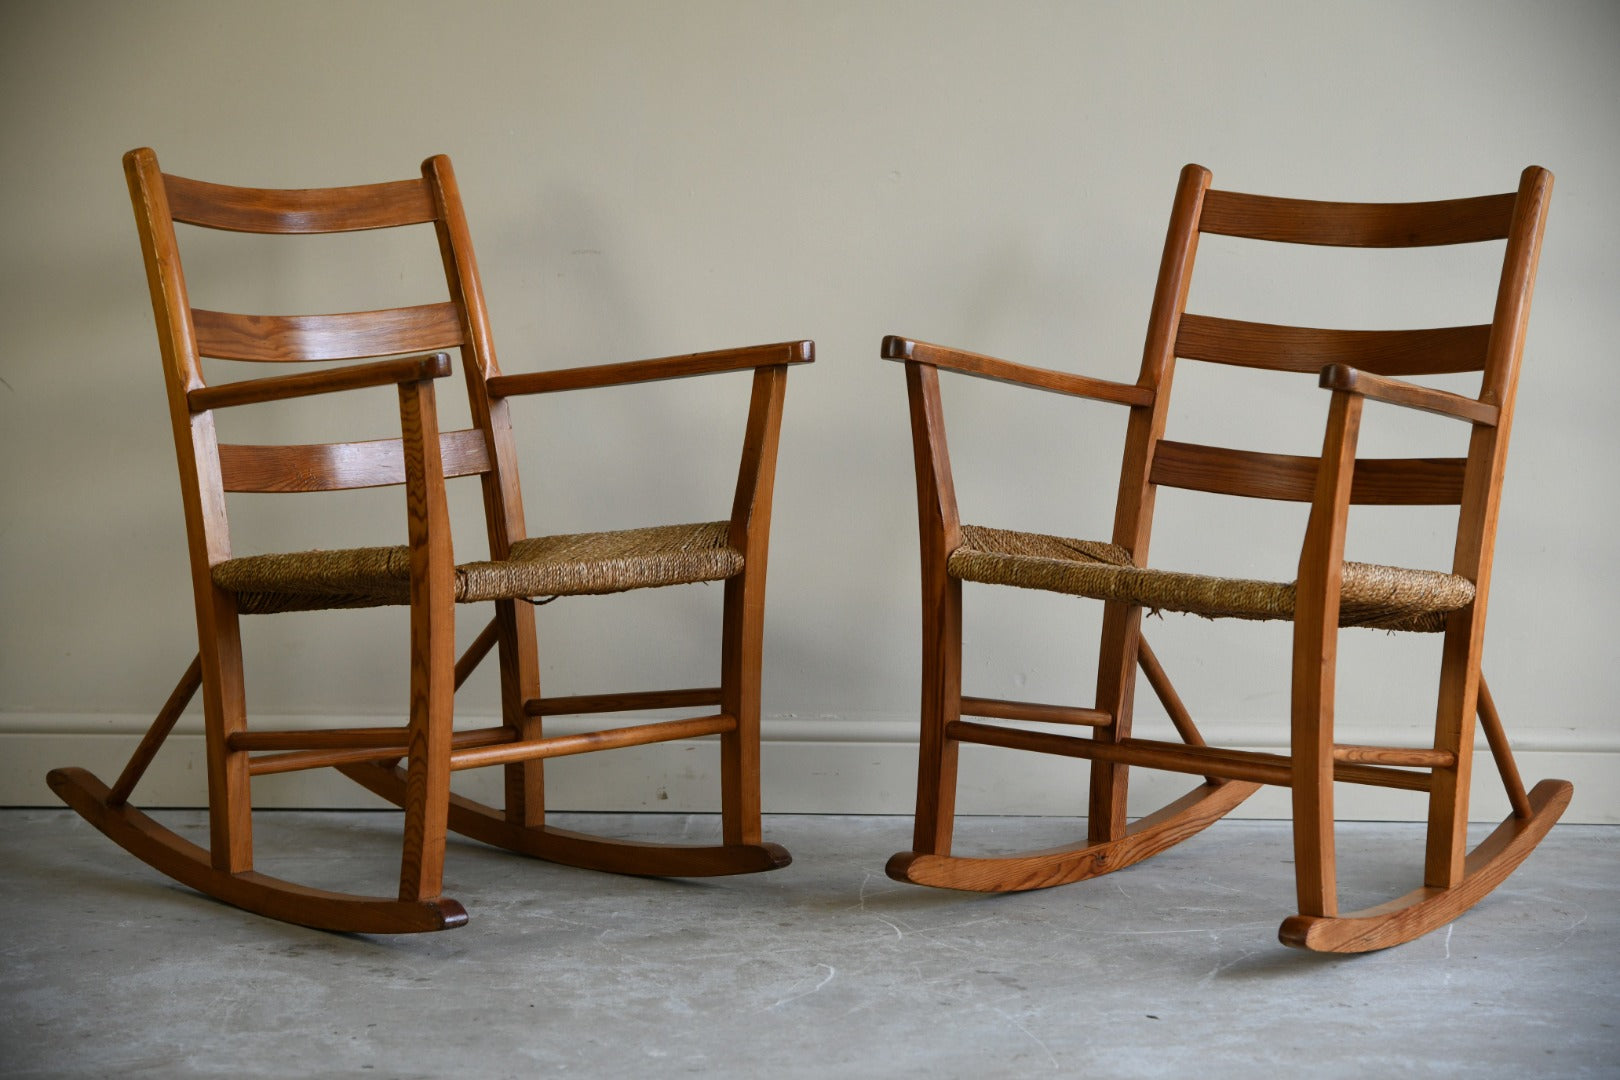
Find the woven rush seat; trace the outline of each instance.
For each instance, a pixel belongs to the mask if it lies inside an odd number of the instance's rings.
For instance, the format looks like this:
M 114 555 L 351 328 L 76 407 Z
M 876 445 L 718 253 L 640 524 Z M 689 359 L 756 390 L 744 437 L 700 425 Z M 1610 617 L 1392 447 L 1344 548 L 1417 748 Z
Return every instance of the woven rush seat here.
M 1228 617 L 1256 620 L 1292 619 L 1295 606 L 1295 584 L 1217 577 L 1137 567 L 1124 549 L 1114 544 L 968 525 L 961 526 L 962 545 L 949 556 L 947 572 L 959 580 L 1045 590 L 1215 618 Z M 1473 602 L 1475 587 L 1466 578 L 1444 573 L 1346 561 L 1343 565 L 1340 625 L 1436 633 L 1444 629 L 1446 615 Z
M 469 562 L 455 568 L 455 600 L 466 603 L 522 597 L 597 594 L 730 578 L 743 570 L 744 556 L 729 545 L 727 521 L 535 537 L 514 542 L 509 560 Z M 254 614 L 392 605 L 409 603 L 410 571 L 409 548 L 401 546 L 326 550 L 246 556 L 225 561 L 212 568 L 214 584 L 236 594 L 239 613 Z

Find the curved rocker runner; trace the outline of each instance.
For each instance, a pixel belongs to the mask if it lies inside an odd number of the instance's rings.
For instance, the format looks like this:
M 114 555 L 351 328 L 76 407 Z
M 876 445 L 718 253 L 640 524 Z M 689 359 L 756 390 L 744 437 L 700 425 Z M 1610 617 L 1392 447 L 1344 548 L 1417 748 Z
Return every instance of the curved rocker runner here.
M 149 149 L 124 156 L 163 357 L 186 516 L 200 651 L 111 789 L 83 769 L 57 769 L 48 778 L 54 792 L 106 835 L 151 866 L 200 891 L 271 918 L 336 931 L 399 933 L 445 929 L 467 921 L 461 904 L 441 896 L 447 827 L 533 856 L 578 866 L 644 875 L 715 875 L 773 870 L 790 862 L 786 851 L 761 839 L 758 762 L 761 648 L 771 503 L 787 367 L 813 360 L 813 343 L 798 341 L 589 367 L 506 375 L 498 367 L 459 189 L 447 157 L 428 158 L 418 179 L 346 188 L 279 190 L 222 186 L 162 173 Z M 725 520 L 581 534 L 527 536 L 508 399 L 728 372 L 749 372 L 752 382 L 734 502 Z M 308 235 L 431 224 L 438 236 L 448 297 L 441 302 L 375 311 L 294 316 L 233 314 L 191 307 L 174 223 L 235 232 Z M 411 666 L 408 718 L 396 727 L 264 731 L 247 724 L 239 616 L 383 605 L 408 606 Z M 575 597 L 709 581 L 723 582 L 720 683 L 717 687 L 560 697 L 541 696 L 533 598 Z M 254 775 L 336 767 L 405 809 L 398 897 L 382 898 L 310 889 L 254 871 L 249 783 Z M 719 738 L 722 842 L 705 848 L 632 843 L 556 830 L 545 823 L 543 762 L 549 758 L 704 736 Z M 406 545 L 234 557 L 225 493 L 326 491 L 403 484 Z M 235 406 L 391 386 L 399 399 L 400 437 L 362 442 L 292 445 L 221 444 L 215 418 Z M 204 702 L 211 843 L 204 851 L 127 804 L 134 788 L 199 688 Z M 445 500 L 447 478 L 478 476 L 483 490 L 489 559 L 456 564 Z M 491 652 L 501 667 L 501 723 L 483 729 L 454 730 L 454 693 Z M 257 362 L 373 360 L 299 374 L 206 384 L 203 357 Z M 546 716 L 698 709 L 701 715 L 573 734 L 547 735 Z M 433 384 L 451 369 L 449 350 L 457 350 L 469 390 L 472 428 L 440 432 Z M 499 811 L 450 795 L 452 771 L 493 766 L 505 770 L 505 805 Z M 488 602 L 495 615 L 458 661 L 454 651 L 455 606 Z
M 905 365 L 919 502 L 923 659 L 917 810 L 913 848 L 891 858 L 887 872 L 898 880 L 958 889 L 1011 891 L 1059 885 L 1118 870 L 1173 846 L 1216 821 L 1263 784 L 1291 787 L 1298 912 L 1279 928 L 1284 944 L 1328 953 L 1365 951 L 1402 943 L 1450 921 L 1488 894 L 1527 856 L 1569 804 L 1571 785 L 1548 779 L 1526 793 L 1480 667 L 1500 491 L 1530 302 L 1552 180 L 1546 169 L 1526 168 L 1516 192 L 1436 202 L 1393 204 L 1311 202 L 1215 190 L 1208 171 L 1191 164 L 1182 171 L 1163 253 L 1139 378 L 1125 385 L 892 336 L 883 340 L 882 355 Z M 1507 240 L 1491 323 L 1420 330 L 1336 330 L 1246 322 L 1185 311 L 1196 250 L 1202 233 L 1284 243 L 1392 248 Z M 1129 413 L 1113 533 L 1106 542 L 963 524 L 958 514 L 939 387 L 942 370 L 1125 407 Z M 1143 609 L 1194 613 L 1210 619 L 1289 620 L 1293 625 L 1290 753 L 1270 754 L 1208 746 L 1141 632 Z M 972 697 L 962 693 L 962 582 L 1050 591 L 1104 602 L 1095 705 L 1076 707 Z M 966 857 L 951 853 L 958 751 L 963 742 L 1090 760 L 1087 842 L 1060 849 L 999 857 Z M 1313 375 L 1330 394 L 1321 456 L 1302 458 L 1165 439 L 1172 372 L 1178 359 Z M 1283 582 L 1220 578 L 1147 566 L 1154 504 L 1161 487 L 1311 504 L 1295 580 Z M 1444 636 L 1433 742 L 1422 748 L 1338 743 L 1333 732 L 1338 631 L 1357 626 Z M 1353 783 L 1424 792 L 1430 804 L 1422 886 L 1390 903 L 1346 915 L 1337 912 L 1333 784 Z M 1343 558 L 1349 508 L 1356 504 L 1457 506 L 1459 523 L 1449 572 L 1352 562 Z M 1362 409 L 1367 402 L 1418 410 L 1467 425 L 1466 457 L 1416 459 L 1357 458 Z M 1476 717 L 1486 736 L 1514 813 L 1470 854 L 1465 849 Z M 1131 825 L 1125 796 L 1131 766 L 1203 776 L 1206 784 Z M 1139 667 L 1168 712 L 1181 742 L 1154 741 L 1131 734 L 1135 679 Z M 1433 389 L 1405 377 L 1480 372 L 1477 398 Z M 1087 736 L 967 719 L 963 716 L 1091 730 Z

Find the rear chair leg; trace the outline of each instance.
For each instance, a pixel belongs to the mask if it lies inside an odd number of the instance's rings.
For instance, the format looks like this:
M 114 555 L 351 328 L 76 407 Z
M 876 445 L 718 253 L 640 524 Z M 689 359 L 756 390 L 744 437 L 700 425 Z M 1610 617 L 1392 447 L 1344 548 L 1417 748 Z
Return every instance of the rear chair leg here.
M 1454 753 L 1454 766 L 1434 769 L 1429 805 L 1425 884 L 1432 887 L 1453 888 L 1464 878 L 1467 849 L 1467 823 L 1475 716 L 1479 704 L 1478 652 L 1475 641 L 1472 608 L 1452 616 L 1445 632 L 1434 747 Z
M 1105 607 L 1099 654 L 1097 708 L 1108 713 L 1112 719 L 1109 727 L 1097 730 L 1095 737 L 1100 741 L 1118 742 L 1130 737 L 1140 642 L 1141 607 L 1110 602 Z M 1088 822 L 1088 839 L 1093 843 L 1109 843 L 1122 839 L 1127 832 L 1128 765 L 1093 759 L 1091 770 Z
M 543 717 L 529 714 L 525 706 L 540 697 L 535 615 L 528 604 L 513 600 L 496 601 L 496 615 L 491 625 L 498 635 L 499 647 L 500 689 L 504 724 L 516 730 L 519 740 L 539 739 L 543 732 Z M 521 827 L 544 827 L 545 820 L 544 760 L 535 759 L 504 766 L 504 804 L 506 821 Z

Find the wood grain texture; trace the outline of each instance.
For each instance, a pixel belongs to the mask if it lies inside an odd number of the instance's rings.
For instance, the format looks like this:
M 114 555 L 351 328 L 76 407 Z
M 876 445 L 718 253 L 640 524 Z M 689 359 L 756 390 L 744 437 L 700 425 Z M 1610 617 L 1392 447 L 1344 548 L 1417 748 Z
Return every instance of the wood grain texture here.
M 428 900 L 441 893 L 453 734 L 456 655 L 455 648 L 455 564 L 445 492 L 434 386 L 427 377 L 397 387 L 406 474 L 405 491 L 406 519 L 410 553 L 410 667 L 407 772 L 403 852 L 400 873 L 400 900 Z
M 213 869 L 234 874 L 251 870 L 253 862 L 248 755 L 228 751 L 224 741 L 247 724 L 240 633 L 233 598 L 212 585 L 211 566 L 231 557 L 230 534 L 217 456 L 217 436 L 211 414 L 193 415 L 187 400 L 188 391 L 204 386 L 191 326 L 188 292 L 163 175 L 152 150 L 140 147 L 124 155 L 123 163 L 143 256 L 164 375 L 185 518 L 192 591 L 201 662 L 210 827 L 209 856 Z
M 1333 330 L 1260 323 L 1186 313 L 1181 318 L 1174 351 L 1180 358 L 1288 372 L 1317 373 L 1328 363 L 1342 363 L 1379 375 L 1402 376 L 1482 371 L 1491 328 L 1484 325 L 1408 330 Z
M 200 653 L 191 662 L 106 797 L 106 806 L 115 808 L 125 804 L 136 785 L 171 732 L 185 707 L 195 695 L 202 682 L 202 661 Z
M 1431 768 L 1448 768 L 1455 764 L 1456 756 L 1453 752 L 1423 748 L 1405 748 L 1351 744 L 1335 744 L 1332 753 L 1334 761 L 1380 765 Z
M 958 744 L 947 736 L 946 729 L 959 718 L 961 709 L 962 583 L 948 574 L 947 562 L 951 552 L 961 545 L 961 530 L 936 367 L 908 361 L 905 368 L 918 516 L 921 587 L 921 677 L 918 773 L 913 845 L 915 852 L 949 854 L 953 834 L 958 760 Z
M 230 492 L 312 492 L 404 484 L 406 478 L 403 441 L 397 438 L 362 442 L 282 445 L 223 444 L 218 447 L 223 490 Z M 440 454 L 446 478 L 482 474 L 492 469 L 484 432 L 472 429 L 441 433 Z
M 1205 746 L 1207 743 L 1182 699 L 1146 639 L 1138 637 L 1138 664 L 1167 713 L 1183 742 L 1192 746 Z M 1207 781 L 1216 782 L 1218 777 L 1206 776 Z
M 1112 382 L 1055 370 L 1031 366 L 984 355 L 889 335 L 882 342 L 883 358 L 911 362 L 996 381 L 1062 394 L 1133 406 L 1152 405 L 1153 393 L 1139 386 Z
M 273 919 L 317 929 L 357 933 L 395 934 L 434 931 L 465 925 L 467 913 L 460 903 L 445 896 L 416 902 L 318 890 L 252 871 L 232 873 L 210 866 L 210 854 L 129 805 L 109 806 L 107 788 L 94 776 L 81 768 L 55 769 L 46 777 L 53 791 L 98 830 L 151 867 L 185 885 L 237 907 Z
M 1410 204 L 1327 203 L 1211 190 L 1208 170 L 1184 168 L 1166 236 L 1139 379 L 1126 389 L 892 336 L 883 340 L 884 357 L 906 361 L 919 498 L 924 592 L 922 729 L 915 849 L 893 857 L 888 870 L 897 880 L 998 892 L 1080 879 L 1108 869 L 1175 843 L 1177 830 L 1137 851 L 1125 818 L 1127 768 L 1137 766 L 1206 776 L 1206 793 L 1265 783 L 1292 788 L 1298 916 L 1283 925 L 1283 940 L 1301 947 L 1351 951 L 1392 945 L 1445 923 L 1492 889 L 1539 839 L 1568 800 L 1568 784 L 1552 780 L 1525 794 L 1496 710 L 1478 672 L 1505 453 L 1552 176 L 1541 168 L 1525 169 L 1517 193 Z M 1289 754 L 1262 754 L 1208 746 L 1140 633 L 1141 608 L 1113 602 L 1104 607 L 1096 705 L 1071 718 L 1113 717 L 1090 738 L 962 721 L 960 712 L 1016 720 L 1062 720 L 1047 707 L 960 696 L 961 599 L 934 584 L 929 570 L 959 543 L 937 397 L 939 368 L 1131 404 L 1112 541 L 1146 567 L 1156 489 L 1165 486 L 1313 504 L 1297 577 Z M 1460 506 L 1452 573 L 1475 584 L 1474 601 L 1447 617 L 1433 746 L 1416 748 L 1335 744 L 1333 734 L 1339 599 L 1349 507 L 1358 504 Z M 1346 246 L 1405 247 L 1508 239 L 1491 324 L 1388 331 L 1320 329 L 1184 314 L 1200 232 L 1286 242 Z M 964 859 L 949 854 L 956 749 L 963 742 L 1089 759 L 1092 772 L 1087 845 L 997 859 Z M 1164 440 L 1165 417 L 1176 358 L 1314 374 L 1332 394 L 1320 458 L 1270 454 Z M 1430 793 L 1424 887 L 1393 904 L 1337 917 L 1332 785 L 1341 781 Z M 1357 459 L 1355 450 L 1363 405 L 1367 399 L 1436 413 L 1472 424 L 1465 458 Z M 1515 814 L 1486 845 L 1464 858 L 1475 714 L 1497 760 Z M 1140 667 L 1163 702 L 1184 744 L 1138 739 L 1130 734 L 1136 668 Z M 1404 382 L 1402 376 L 1482 372 L 1477 399 Z M 1217 807 L 1197 792 L 1159 814 L 1207 824 Z
M 788 372 L 785 363 L 755 369 L 728 530 L 729 545 L 744 554 L 743 572 L 725 581 L 722 604 L 721 651 L 721 709 L 736 722 L 721 738 L 721 783 L 722 835 L 727 844 L 753 845 L 762 838 L 759 747 L 766 575 L 777 456 Z M 797 349 L 800 358 L 813 358 L 813 347 Z
M 515 440 L 505 399 L 492 399 L 486 380 L 501 374 L 474 248 L 454 169 L 448 157 L 437 155 L 424 160 L 420 171 L 432 194 L 437 218 L 435 226 L 447 288 L 463 319 L 463 372 L 474 426 L 486 432 L 494 468 L 481 479 L 490 559 L 507 559 L 513 543 L 527 536 Z M 524 703 L 540 695 L 539 664 L 534 610 L 529 604 L 505 600 L 494 603 L 503 719 L 526 740 L 543 735 L 543 719 L 524 712 Z M 506 766 L 504 783 L 507 820 L 526 826 L 542 826 L 545 819 L 544 762 L 535 760 Z
M 1290 501 L 1312 501 L 1320 458 L 1245 451 L 1160 439 L 1155 450 L 1151 479 L 1157 485 L 1246 497 Z M 1398 505 L 1449 505 L 1461 503 L 1465 458 L 1390 459 L 1357 459 L 1349 495 L 1351 504 Z
M 188 392 L 187 401 L 192 412 L 267 402 L 444 377 L 449 374 L 450 364 L 448 354 L 439 353 L 426 356 L 392 359 L 319 371 L 239 381 L 220 385 L 199 387 Z
M 305 234 L 359 231 L 430 222 L 435 218 L 433 200 L 426 186 L 419 179 L 335 188 L 295 189 L 262 189 L 221 185 L 166 174 L 162 177 L 174 221 L 215 229 L 264 234 Z
M 1071 883 L 1119 870 L 1173 847 L 1213 824 L 1260 788 L 1258 784 L 1232 782 L 1202 785 L 1158 811 L 1129 825 L 1120 839 L 1005 857 L 966 857 L 915 851 L 898 853 L 889 860 L 885 872 L 894 880 L 966 891 L 991 892 L 1025 891 Z
M 807 340 L 609 364 L 496 376 L 486 380 L 489 391 L 495 398 L 621 385 L 812 362 L 814 357 L 813 343 Z
M 762 872 L 789 866 L 792 856 L 779 845 L 768 843 L 741 845 L 678 845 L 627 841 L 576 833 L 547 826 L 527 827 L 512 822 L 503 812 L 452 793 L 448 820 L 450 829 L 475 840 L 559 864 L 606 872 L 655 876 L 700 877 Z M 405 787 L 400 772 L 374 765 L 345 766 L 340 771 L 376 794 L 397 805 L 402 802 Z
M 1154 392 L 1152 407 L 1132 410 L 1127 423 L 1111 541 L 1129 552 L 1137 566 L 1147 565 L 1157 487 L 1150 481 L 1154 448 L 1164 434 L 1174 376 L 1174 346 L 1191 283 L 1199 237 L 1197 223 L 1211 177 L 1208 170 L 1190 163 L 1181 170 L 1172 204 L 1150 310 L 1137 384 Z M 1118 742 L 1131 736 L 1142 612 L 1138 606 L 1109 602 L 1104 607 L 1099 645 L 1095 707 L 1114 716 L 1114 724 L 1100 736 Z M 1114 762 L 1094 761 L 1090 774 L 1088 836 L 1095 843 L 1124 837 L 1127 818 L 1128 771 Z
M 1507 795 L 1516 815 L 1521 818 L 1529 818 L 1533 813 L 1502 722 L 1482 672 L 1479 679 L 1478 698 L 1478 717 Z
M 1497 887 L 1519 866 L 1562 815 L 1572 796 L 1572 786 L 1566 781 L 1549 779 L 1538 783 L 1528 796 L 1528 816 L 1512 815 L 1466 857 L 1464 871 L 1457 884 L 1448 888 L 1424 886 L 1388 903 L 1331 918 L 1295 916 L 1282 922 L 1278 938 L 1286 945 L 1318 952 L 1353 953 L 1373 951 L 1408 942 L 1452 921 Z
M 1521 360 L 1553 179 L 1547 170 L 1532 166 L 1523 171 L 1493 312 L 1493 331 L 1482 381 L 1481 400 L 1495 403 L 1500 408 L 1495 427 L 1475 426 L 1470 435 L 1468 468 L 1453 560 L 1453 572 L 1475 582 L 1476 602 L 1449 619 L 1442 650 L 1440 691 L 1436 709 L 1435 746 L 1459 754 L 1455 768 L 1438 771 L 1429 809 L 1425 885 L 1440 887 L 1455 886 L 1465 874 L 1468 810 L 1479 677 L 1494 558 L 1495 539 Z
M 546 737 L 536 740 L 518 740 L 495 745 L 459 750 L 451 755 L 450 768 L 457 771 L 529 760 L 544 759 L 727 733 L 736 730 L 736 719 L 723 714 L 709 716 L 628 726 L 600 731 Z
M 1173 772 L 1204 776 L 1209 779 L 1251 782 L 1283 787 L 1293 785 L 1290 756 L 1199 745 L 1176 743 L 1132 737 L 1120 742 L 958 721 L 947 726 L 946 736 L 956 741 Z M 1430 775 L 1374 765 L 1345 762 L 1332 765 L 1335 781 L 1404 790 L 1429 791 Z
M 449 349 L 463 344 L 460 310 L 451 302 L 353 313 L 310 315 L 245 315 L 193 308 L 191 314 L 199 355 L 206 357 L 257 362 L 332 361 Z
M 1301 914 L 1329 917 L 1337 913 L 1336 868 L 1333 801 L 1336 664 L 1344 548 L 1350 494 L 1363 401 L 1359 396 L 1336 391 L 1330 404 L 1315 495 L 1299 560 L 1292 656 L 1290 742 L 1292 759 L 1293 819 L 1296 883 Z
M 962 696 L 959 713 L 965 715 L 1014 720 L 1086 726 L 1097 728 L 1110 726 L 1113 717 L 1096 709 L 1052 705 L 1030 702 Z
M 1199 226 L 1203 232 L 1290 243 L 1358 247 L 1405 247 L 1443 245 L 1504 239 L 1507 235 L 1515 203 L 1515 193 L 1425 202 L 1381 204 L 1333 202 L 1274 197 L 1211 189 L 1206 196 Z
M 1447 392 L 1403 382 L 1393 378 L 1370 374 L 1342 364 L 1330 364 L 1322 369 L 1318 384 L 1325 389 L 1354 393 L 1368 398 L 1466 421 L 1478 425 L 1495 426 L 1501 410 L 1495 405 Z

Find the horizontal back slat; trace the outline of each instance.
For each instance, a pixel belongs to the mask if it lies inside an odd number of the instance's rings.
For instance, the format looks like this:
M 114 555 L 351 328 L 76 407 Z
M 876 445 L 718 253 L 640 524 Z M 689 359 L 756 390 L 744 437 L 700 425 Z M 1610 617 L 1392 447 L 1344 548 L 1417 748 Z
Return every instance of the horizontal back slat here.
M 1152 483 L 1185 489 L 1276 500 L 1309 502 L 1313 499 L 1319 459 L 1311 457 L 1271 454 L 1162 440 L 1156 445 L 1150 479 Z M 1357 459 L 1349 501 L 1359 504 L 1404 505 L 1444 505 L 1461 503 L 1465 458 L 1435 459 Z
M 1211 189 L 1205 195 L 1198 227 L 1203 232 L 1282 242 L 1353 247 L 1406 247 L 1454 244 L 1504 239 L 1508 234 L 1516 193 L 1417 203 L 1345 203 L 1277 198 Z
M 398 438 L 363 442 L 289 445 L 253 445 L 223 444 L 219 446 L 223 488 L 230 492 L 307 492 L 396 485 L 405 481 L 403 443 Z M 455 477 L 489 472 L 490 464 L 483 433 L 475 428 L 441 433 L 440 445 L 445 477 Z
M 279 316 L 233 314 L 193 308 L 192 318 L 200 356 L 222 359 L 281 362 L 337 360 L 443 350 L 463 344 L 460 313 L 452 302 L 411 307 L 339 314 Z
M 436 211 L 427 183 L 420 179 L 347 187 L 310 189 L 257 189 L 214 184 L 166 174 L 164 184 L 172 216 L 176 221 L 209 228 L 251 233 L 300 234 L 359 231 L 435 221 Z
M 1396 376 L 1453 373 L 1484 370 L 1490 325 L 1402 330 L 1343 330 L 1317 329 L 1250 322 L 1185 313 L 1181 320 L 1174 352 L 1177 357 L 1276 370 L 1316 374 L 1327 364 L 1342 363 L 1373 374 Z

